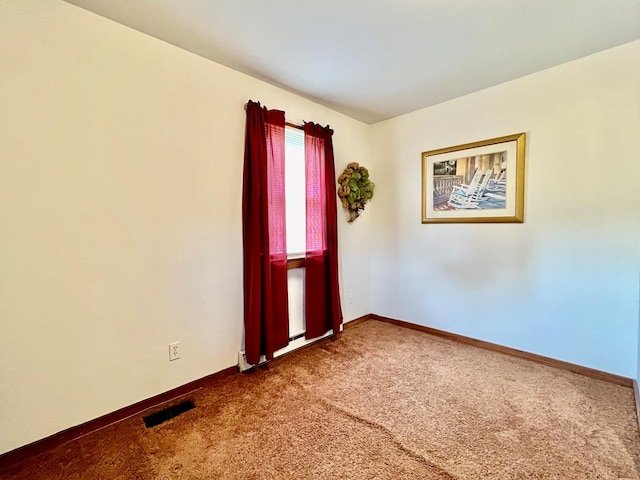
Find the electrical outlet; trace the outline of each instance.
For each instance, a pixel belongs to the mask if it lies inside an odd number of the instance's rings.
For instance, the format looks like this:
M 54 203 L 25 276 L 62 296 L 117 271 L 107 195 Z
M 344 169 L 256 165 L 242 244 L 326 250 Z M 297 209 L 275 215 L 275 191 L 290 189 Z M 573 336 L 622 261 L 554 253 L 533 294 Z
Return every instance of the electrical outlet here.
M 171 361 L 176 360 L 181 358 L 181 349 L 180 342 L 174 342 L 169 344 L 169 360 Z
M 348 305 L 352 305 L 354 302 L 354 293 L 352 292 L 350 292 L 347 297 L 347 303 Z

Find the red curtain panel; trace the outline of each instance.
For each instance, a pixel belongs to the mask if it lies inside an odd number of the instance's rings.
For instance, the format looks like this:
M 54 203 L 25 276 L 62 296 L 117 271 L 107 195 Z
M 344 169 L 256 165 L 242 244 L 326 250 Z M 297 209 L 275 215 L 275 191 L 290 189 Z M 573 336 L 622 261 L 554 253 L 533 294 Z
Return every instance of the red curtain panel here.
M 306 185 L 306 256 L 305 297 L 306 339 L 315 338 L 332 329 L 334 333 L 338 333 L 343 319 L 340 301 L 338 277 L 337 210 L 336 201 L 336 187 L 332 137 L 334 132 L 330 128 L 307 122 L 304 127 L 305 139 Z
M 268 361 L 273 358 L 273 352 L 289 344 L 288 298 L 284 174 L 284 141 L 285 115 L 283 111 L 269 110 L 258 103 L 249 101 L 247 108 L 244 167 L 243 180 L 243 251 L 245 352 L 247 363 L 258 364 L 261 355 L 265 355 Z

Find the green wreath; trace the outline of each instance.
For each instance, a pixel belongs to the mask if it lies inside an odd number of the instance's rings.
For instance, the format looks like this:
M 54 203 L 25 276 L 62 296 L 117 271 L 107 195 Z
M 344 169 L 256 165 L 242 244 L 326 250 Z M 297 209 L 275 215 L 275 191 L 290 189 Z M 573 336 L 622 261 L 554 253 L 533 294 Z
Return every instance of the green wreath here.
M 350 223 L 354 221 L 359 215 L 361 210 L 364 210 L 366 202 L 372 198 L 375 185 L 369 178 L 369 173 L 367 169 L 355 162 L 348 164 L 344 171 L 338 178 L 339 187 L 337 193 L 341 200 L 343 207 L 348 210 L 350 217 L 348 221 Z

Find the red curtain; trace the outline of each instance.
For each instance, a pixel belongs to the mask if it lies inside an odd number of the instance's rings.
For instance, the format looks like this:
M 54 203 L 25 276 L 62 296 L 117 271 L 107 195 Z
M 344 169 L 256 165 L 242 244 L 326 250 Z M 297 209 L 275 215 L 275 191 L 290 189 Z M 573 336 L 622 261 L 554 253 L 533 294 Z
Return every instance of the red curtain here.
M 336 199 L 336 182 L 332 142 L 333 130 L 313 123 L 306 123 L 304 127 L 305 137 L 306 187 L 306 257 L 305 296 L 306 338 L 310 339 L 322 335 L 332 328 L 334 334 L 339 332 L 343 317 L 340 302 L 338 278 L 337 210 Z
M 284 139 L 285 115 L 283 111 L 269 110 L 250 100 L 247 105 L 245 150 L 243 181 L 243 214 L 245 347 L 246 361 L 251 364 L 258 364 L 260 355 L 264 354 L 268 360 L 272 359 L 274 351 L 287 345 L 289 341 L 287 270 L 284 171 Z

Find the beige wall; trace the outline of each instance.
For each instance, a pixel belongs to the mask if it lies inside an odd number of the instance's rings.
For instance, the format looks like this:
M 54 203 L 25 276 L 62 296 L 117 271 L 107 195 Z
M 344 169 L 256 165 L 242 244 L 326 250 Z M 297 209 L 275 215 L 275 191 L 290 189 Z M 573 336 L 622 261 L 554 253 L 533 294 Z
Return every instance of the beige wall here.
M 631 377 L 636 375 L 638 327 L 640 248 L 640 40 L 372 126 L 373 169 L 385 183 L 379 185 L 372 216 L 372 310 L 377 313 Z M 421 224 L 421 152 L 510 134 L 527 132 L 526 215 L 525 224 Z
M 304 99 L 57 0 L 0 0 L 0 330 L 3 347 L 0 365 L 0 453 L 12 449 L 235 364 L 242 336 L 241 182 L 244 141 L 244 103 L 251 98 L 273 108 L 284 109 L 292 121 L 310 120 L 333 127 L 337 171 L 349 162 L 368 160 L 368 126 Z M 369 313 L 369 217 L 366 213 L 354 226 L 340 220 L 341 280 L 345 320 Z M 168 362 L 168 342 L 182 341 L 183 359 Z

